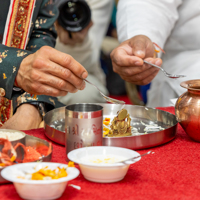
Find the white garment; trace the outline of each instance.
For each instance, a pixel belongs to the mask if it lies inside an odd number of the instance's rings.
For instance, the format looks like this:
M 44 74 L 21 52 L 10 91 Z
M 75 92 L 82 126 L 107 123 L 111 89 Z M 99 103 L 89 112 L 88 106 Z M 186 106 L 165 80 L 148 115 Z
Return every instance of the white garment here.
M 71 56 L 85 67 L 89 75 L 87 79 L 99 87 L 99 88 L 105 95 L 109 94 L 106 88 L 105 79 L 105 75 L 100 65 L 100 55 L 101 45 L 109 24 L 112 10 L 113 2 L 112 0 L 86 0 L 86 1 L 90 7 L 92 15 L 93 26 L 89 29 L 88 36 L 82 44 L 78 44 L 73 47 L 68 45 L 65 45 L 59 42 L 59 39 L 57 39 L 56 47 L 55 48 L 60 51 L 64 52 L 71 55 Z M 83 91 L 79 91 L 75 94 L 69 93 L 63 97 L 59 97 L 60 101 L 65 104 L 80 103 L 98 103 L 105 102 L 104 100 L 97 90 L 90 84 L 86 83 L 86 87 Z
M 161 70 L 152 82 L 150 90 L 148 92 L 148 106 L 154 107 L 161 106 L 170 106 L 170 99 L 176 98 L 187 90 L 180 86 L 180 83 L 186 80 L 196 79 L 200 78 L 200 0 L 120 0 L 118 5 L 117 22 L 118 35 L 120 42 L 127 40 L 136 35 L 145 35 L 164 49 L 166 53 L 162 55 L 163 63 L 162 67 L 169 73 L 176 74 L 182 74 L 187 75 L 187 77 L 178 79 L 170 79 L 164 76 Z

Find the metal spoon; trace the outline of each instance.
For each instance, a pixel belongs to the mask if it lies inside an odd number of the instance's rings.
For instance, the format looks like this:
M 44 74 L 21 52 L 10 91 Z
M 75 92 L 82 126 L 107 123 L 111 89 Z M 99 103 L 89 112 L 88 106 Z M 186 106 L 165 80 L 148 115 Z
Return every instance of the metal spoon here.
M 122 101 L 115 99 L 109 97 L 103 94 L 101 90 L 95 85 L 86 79 L 84 79 L 86 82 L 92 85 L 98 90 L 105 100 L 111 103 L 118 104 L 126 104 L 124 103 L 126 102 Z
M 151 153 L 151 151 L 147 151 L 149 152 L 142 154 L 138 156 L 133 157 L 125 160 L 114 162 L 117 163 L 126 163 L 124 162 L 129 161 L 142 157 Z
M 171 74 L 167 73 L 164 69 L 156 65 L 146 61 L 147 60 L 143 60 L 144 63 L 151 65 L 161 70 L 162 70 L 162 71 L 165 75 L 166 76 L 170 78 L 177 78 L 186 77 L 186 75 L 179 75 Z

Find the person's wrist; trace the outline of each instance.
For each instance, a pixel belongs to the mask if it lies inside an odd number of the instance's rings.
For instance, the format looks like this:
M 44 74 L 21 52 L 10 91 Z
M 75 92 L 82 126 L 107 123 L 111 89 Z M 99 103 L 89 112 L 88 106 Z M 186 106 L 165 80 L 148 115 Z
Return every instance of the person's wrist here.
M 45 105 L 45 103 L 36 101 L 31 102 L 29 103 L 34 106 L 39 112 L 42 118 L 44 117 L 47 111 Z
M 37 108 L 36 108 L 28 103 L 24 103 L 17 107 L 16 111 L 12 117 L 7 121 L 10 122 L 6 124 L 7 127 L 11 129 L 22 130 L 27 130 L 34 129 L 38 128 L 41 122 L 42 122 L 42 118 Z
M 37 124 L 41 123 L 42 119 L 42 117 L 39 111 L 35 106 L 28 103 L 25 103 L 21 105 L 17 108 L 16 113 L 17 114 L 21 115 L 19 116 L 24 116 L 24 118 L 29 117 L 30 121 L 32 120 L 33 121 L 36 123 L 39 123 Z

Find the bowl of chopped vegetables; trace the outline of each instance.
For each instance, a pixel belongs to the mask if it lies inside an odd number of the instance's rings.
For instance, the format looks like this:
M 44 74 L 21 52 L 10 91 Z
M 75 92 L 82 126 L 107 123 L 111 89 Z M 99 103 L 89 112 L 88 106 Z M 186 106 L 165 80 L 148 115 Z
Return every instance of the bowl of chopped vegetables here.
M 37 163 L 34 162 L 30 163 L 26 163 L 18 164 L 7 167 L 2 170 L 1 174 L 3 178 L 9 181 L 13 182 L 16 190 L 20 197 L 24 199 L 41 200 L 41 199 L 46 200 L 56 199 L 60 197 L 63 193 L 65 189 L 68 182 L 69 181 L 76 178 L 79 174 L 79 170 L 74 167 L 69 167 L 68 165 L 59 163 L 45 162 Z

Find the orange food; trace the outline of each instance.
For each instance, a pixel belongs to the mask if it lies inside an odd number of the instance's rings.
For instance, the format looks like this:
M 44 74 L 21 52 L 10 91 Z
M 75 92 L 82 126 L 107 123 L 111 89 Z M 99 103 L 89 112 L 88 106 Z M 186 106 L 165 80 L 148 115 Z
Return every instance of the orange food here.
M 105 118 L 103 121 L 104 126 L 105 125 L 109 125 L 110 123 L 110 118 Z
M 28 146 L 30 147 L 26 147 L 26 155 L 23 161 L 24 162 L 30 162 L 38 160 L 42 157 L 40 153 L 35 150 L 37 149 L 33 149 L 35 148 Z
M 44 180 L 44 176 L 41 174 L 37 172 L 36 172 L 32 174 L 32 178 L 30 179 L 35 180 Z
M 105 127 L 103 129 L 104 133 L 103 131 L 103 137 L 107 135 L 109 133 L 109 129 Z
M 106 118 L 103 120 L 103 124 L 107 126 L 110 124 L 111 119 L 110 118 Z M 109 129 L 107 127 L 103 127 L 103 132 L 104 130 L 103 135 L 103 137 L 109 133 Z
M 36 151 L 40 153 L 42 155 L 46 156 L 50 154 L 52 150 L 52 142 L 51 144 L 50 142 L 49 147 L 45 146 L 46 145 L 38 146 L 36 149 Z
M 75 167 L 74 162 L 70 161 L 68 163 L 68 167 Z
M 45 146 L 45 145 L 37 147 L 36 149 L 32 147 L 27 147 L 21 143 L 18 143 L 13 147 L 11 143 L 8 139 L 0 138 L 0 144 L 3 145 L 3 148 L 0 153 L 0 168 L 11 165 L 15 164 L 17 162 L 33 162 L 38 160 L 42 158 L 42 156 L 46 156 L 50 154 L 52 150 L 52 145 L 50 142 L 49 147 Z M 18 158 L 17 160 L 17 156 L 16 149 L 20 146 L 23 148 L 24 152 L 24 156 L 23 161 L 20 159 Z
M 15 160 L 17 156 L 16 152 L 11 143 L 8 139 L 0 138 L 0 144 L 3 145 L 3 148 L 0 153 L 0 168 L 7 166 L 8 166 L 12 165 Z
M 49 169 L 46 167 L 44 168 L 43 168 L 32 174 L 32 178 L 30 179 L 35 180 L 43 180 L 47 179 L 47 177 L 51 179 L 58 179 L 64 177 L 66 177 L 68 175 L 66 169 L 64 168 L 60 168 L 58 167 L 54 170 Z
M 65 168 L 61 168 L 58 173 L 57 177 L 53 178 L 55 179 L 56 178 L 60 178 L 68 176 L 67 175 L 66 169 Z
M 30 147 L 27 147 L 24 145 L 20 143 L 17 143 L 15 147 L 14 146 L 15 151 L 20 145 L 24 150 L 25 154 L 24 156 L 23 163 L 27 162 L 31 162 L 36 161 L 40 159 L 42 157 L 40 153 L 35 150 L 37 149 L 33 149 L 35 148 L 28 146 Z
M 110 121 L 103 121 L 104 126 L 105 125 L 109 125 Z

